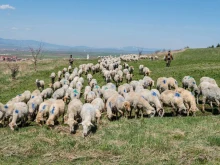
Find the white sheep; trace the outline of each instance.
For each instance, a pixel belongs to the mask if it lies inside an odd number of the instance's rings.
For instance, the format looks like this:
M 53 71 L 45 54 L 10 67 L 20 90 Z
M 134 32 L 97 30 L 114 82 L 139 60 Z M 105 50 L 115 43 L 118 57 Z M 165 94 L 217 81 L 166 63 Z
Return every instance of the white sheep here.
M 90 74 L 88 74 L 87 77 L 88 83 L 92 80 L 93 76 Z
M 51 88 L 48 88 L 44 89 L 41 93 L 41 97 L 44 99 L 51 98 L 53 93 L 53 90 Z
M 92 91 L 88 92 L 85 102 L 86 101 L 87 103 L 91 103 L 96 97 L 96 96 L 95 92 Z
M 43 90 L 44 88 L 45 83 L 43 82 L 45 81 L 41 80 L 36 79 L 36 84 L 37 88 Z
M 27 104 L 28 105 L 29 117 L 30 120 L 33 121 L 38 111 L 38 109 L 40 105 L 43 101 L 42 97 L 40 96 L 35 96 L 35 97 L 29 100 Z
M 149 68 L 145 67 L 143 69 L 143 74 L 149 76 L 151 72 Z
M 126 77 L 127 83 L 131 82 L 132 80 L 133 74 L 127 73 Z
M 60 81 L 62 77 L 62 71 L 58 71 L 57 76 L 58 74 L 58 81 Z
M 64 121 L 64 120 L 65 104 L 63 100 L 57 100 L 51 104 L 49 111 L 49 117 L 46 122 L 46 125 L 50 126 L 54 126 L 56 121 L 57 121 L 60 116 L 62 116 L 62 121 Z
M 54 84 L 56 76 L 56 75 L 53 71 L 50 76 L 51 80 L 51 83 Z

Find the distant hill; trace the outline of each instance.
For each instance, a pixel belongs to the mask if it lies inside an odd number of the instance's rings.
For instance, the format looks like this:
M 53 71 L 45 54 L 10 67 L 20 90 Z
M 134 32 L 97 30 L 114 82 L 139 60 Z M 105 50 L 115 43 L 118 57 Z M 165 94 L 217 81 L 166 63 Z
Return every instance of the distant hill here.
M 131 53 L 138 53 L 138 50 L 143 50 L 143 53 L 148 53 L 153 52 L 157 50 L 162 50 L 160 49 L 155 49 L 141 48 L 133 46 L 124 47 L 118 48 L 98 48 L 83 46 L 68 46 L 53 44 L 32 40 L 22 40 L 6 39 L 0 38 L 0 49 L 12 49 L 23 50 L 27 50 L 29 46 L 32 47 L 37 48 L 42 42 L 44 50 L 53 51 L 66 51 L 85 52 L 105 52 L 122 53 L 126 53 L 124 52 Z

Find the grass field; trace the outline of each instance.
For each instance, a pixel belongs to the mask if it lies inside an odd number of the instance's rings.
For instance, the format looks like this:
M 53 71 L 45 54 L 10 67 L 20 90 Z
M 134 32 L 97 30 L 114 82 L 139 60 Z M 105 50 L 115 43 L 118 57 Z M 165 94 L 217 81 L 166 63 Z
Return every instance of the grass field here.
M 70 135 L 68 127 L 63 125 L 57 126 L 51 130 L 45 126 L 41 127 L 37 126 L 33 123 L 29 126 L 13 132 L 8 128 L 0 128 L 0 164 L 99 164 L 196 164 L 220 164 L 220 131 L 219 127 L 220 121 L 220 117 L 212 115 L 209 107 L 207 104 L 205 114 L 198 112 L 196 117 L 171 117 L 157 118 L 131 119 L 127 120 L 123 119 L 111 122 L 103 118 L 103 122 L 98 128 L 90 137 L 83 139 L 81 136 L 81 126 L 74 135 Z M 168 77 L 172 76 L 181 84 L 182 78 L 187 75 L 194 77 L 198 83 L 201 76 L 208 76 L 214 78 L 220 85 L 220 49 L 189 49 L 183 52 L 175 54 L 170 68 L 166 68 L 163 60 L 154 61 L 144 60 L 138 61 L 137 63 L 131 62 L 128 64 L 135 66 L 135 74 L 134 79 L 139 79 L 144 77 L 138 74 L 138 65 L 143 64 L 151 69 L 152 73 L 151 77 L 156 81 L 157 78 L 163 76 Z M 19 73 L 17 80 L 12 82 L 5 65 L 0 64 L 0 102 L 5 103 L 10 99 L 26 90 L 33 90 L 36 88 L 34 83 L 36 78 L 45 80 L 48 85 L 49 81 L 49 76 L 52 71 L 56 72 L 67 66 L 69 62 L 62 60 L 47 60 L 39 63 L 38 72 L 33 72 L 33 66 L 29 63 L 21 63 L 21 73 Z M 100 86 L 105 84 L 101 76 L 98 72 L 94 77 L 97 79 Z M 88 61 L 80 60 L 75 62 L 75 66 Z M 88 62 L 97 63 L 96 59 Z M 167 114 L 170 109 L 166 107 Z

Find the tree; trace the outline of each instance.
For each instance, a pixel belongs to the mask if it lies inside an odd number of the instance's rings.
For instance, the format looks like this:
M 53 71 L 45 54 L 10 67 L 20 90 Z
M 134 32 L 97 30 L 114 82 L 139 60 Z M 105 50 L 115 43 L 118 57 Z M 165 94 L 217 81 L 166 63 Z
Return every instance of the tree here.
M 29 46 L 29 49 L 33 58 L 34 64 L 34 70 L 37 71 L 37 63 L 40 58 L 41 60 L 43 56 L 42 53 L 43 46 L 41 42 L 39 46 L 37 49 L 33 49 L 35 48 Z
M 220 46 L 219 42 L 216 47 L 216 48 L 219 47 L 220 47 Z
M 11 76 L 13 80 L 15 80 L 17 75 L 19 71 L 19 65 L 16 63 L 10 63 L 12 64 L 7 63 L 7 67 L 9 68 L 11 72 Z
M 212 45 L 211 48 L 214 48 L 214 45 Z

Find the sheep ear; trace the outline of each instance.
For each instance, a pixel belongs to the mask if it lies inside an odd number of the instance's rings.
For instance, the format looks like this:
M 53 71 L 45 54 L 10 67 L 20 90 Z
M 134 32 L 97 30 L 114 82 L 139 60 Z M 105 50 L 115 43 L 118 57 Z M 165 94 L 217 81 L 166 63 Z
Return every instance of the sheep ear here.
M 91 122 L 89 125 L 93 127 L 94 127 L 94 126 Z

